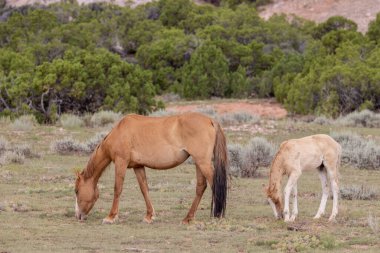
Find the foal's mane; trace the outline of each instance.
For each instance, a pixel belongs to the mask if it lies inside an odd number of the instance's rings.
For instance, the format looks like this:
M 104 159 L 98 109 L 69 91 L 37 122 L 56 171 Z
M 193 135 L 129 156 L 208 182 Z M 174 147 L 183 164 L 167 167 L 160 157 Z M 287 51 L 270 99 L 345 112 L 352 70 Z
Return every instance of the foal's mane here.
M 87 164 L 86 168 L 82 171 L 82 173 L 84 176 L 84 178 L 89 178 L 93 176 L 95 170 L 95 166 L 94 159 L 96 158 L 97 154 L 98 151 L 100 147 L 106 139 L 108 137 L 109 133 L 108 133 L 97 146 L 95 150 L 92 153 L 90 159 Z
M 272 172 L 273 167 L 274 169 L 275 164 L 279 158 L 280 157 L 280 153 L 282 153 L 282 149 L 280 147 L 280 149 L 275 155 L 274 159 L 273 159 L 271 164 L 271 168 L 270 172 Z
M 269 192 L 271 193 L 277 190 L 282 190 L 281 189 L 277 189 L 279 183 L 281 184 L 283 172 L 280 171 L 282 168 L 283 167 L 278 165 L 278 161 L 282 152 L 283 152 L 283 149 L 281 147 L 284 145 L 280 145 L 280 149 L 279 150 L 272 161 L 270 171 L 270 182 L 268 188 Z M 280 175 L 278 174 L 279 172 L 280 174 Z

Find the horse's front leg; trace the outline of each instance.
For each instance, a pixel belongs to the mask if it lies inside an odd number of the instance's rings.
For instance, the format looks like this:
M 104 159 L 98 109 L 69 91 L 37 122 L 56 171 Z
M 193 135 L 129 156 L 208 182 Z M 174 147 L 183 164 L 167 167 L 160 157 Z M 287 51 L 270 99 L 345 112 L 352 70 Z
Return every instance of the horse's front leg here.
M 103 219 L 103 224 L 110 224 L 114 223 L 117 219 L 118 218 L 119 206 L 119 200 L 122 190 L 125 175 L 127 166 L 127 162 L 123 159 L 116 159 L 115 162 L 115 178 L 114 193 L 114 197 L 112 207 L 109 214 L 106 218 Z
M 297 183 L 297 181 L 301 173 L 297 170 L 293 170 L 293 171 L 290 175 L 287 183 L 285 187 L 284 194 L 285 200 L 283 213 L 284 217 L 284 221 L 287 222 L 294 221 L 290 219 L 289 200 L 291 192 L 294 188 L 294 187 Z M 298 213 L 298 210 L 295 211 Z M 296 204 L 298 203 L 296 202 L 295 202 Z
M 134 168 L 134 171 L 140 187 L 140 189 L 144 197 L 145 203 L 146 201 L 146 206 L 147 210 L 146 215 L 143 220 L 144 222 L 151 223 L 153 222 L 155 213 L 154 210 L 152 203 L 149 196 L 149 190 L 146 177 L 145 168 L 143 167 L 139 168 Z
M 297 183 L 295 183 L 293 187 L 293 205 L 292 214 L 290 218 L 290 221 L 295 221 L 296 218 L 298 214 L 298 206 L 297 195 L 298 197 Z

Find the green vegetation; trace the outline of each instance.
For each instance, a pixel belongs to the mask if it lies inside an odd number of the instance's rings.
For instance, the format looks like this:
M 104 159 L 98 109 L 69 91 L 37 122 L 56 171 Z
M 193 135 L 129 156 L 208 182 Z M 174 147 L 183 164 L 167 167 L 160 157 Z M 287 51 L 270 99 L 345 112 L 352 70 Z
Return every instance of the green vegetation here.
M 367 35 L 359 33 L 355 23 L 342 17 L 332 17 L 320 25 L 297 18 L 289 22 L 285 16 L 274 16 L 265 22 L 258 15 L 256 7 L 269 1 L 243 1 L 231 0 L 210 2 L 216 5 L 197 5 L 189 0 L 159 0 L 133 9 L 100 3 L 81 5 L 69 3 L 59 3 L 47 6 L 26 6 L 18 8 L 9 8 L 0 5 L 0 13 L 4 20 L 0 24 L 0 111 L 2 115 L 34 114 L 39 122 L 55 122 L 62 113 L 80 113 L 111 109 L 118 112 L 134 112 L 147 114 L 164 106 L 162 102 L 156 99 L 156 95 L 174 92 L 187 99 L 205 99 L 213 97 L 231 97 L 244 98 L 252 96 L 269 97 L 274 96 L 292 112 L 306 114 L 310 113 L 323 114 L 334 117 L 359 109 L 376 110 L 380 108 L 380 81 L 379 68 L 380 48 L 379 15 L 370 25 Z

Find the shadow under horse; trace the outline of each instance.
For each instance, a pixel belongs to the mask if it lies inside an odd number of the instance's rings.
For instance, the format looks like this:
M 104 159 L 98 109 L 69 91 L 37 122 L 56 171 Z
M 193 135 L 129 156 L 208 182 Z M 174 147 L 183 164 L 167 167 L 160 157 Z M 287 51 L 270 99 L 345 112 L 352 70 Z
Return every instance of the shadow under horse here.
M 212 189 L 211 214 L 215 217 L 223 217 L 226 209 L 227 187 L 227 156 L 226 141 L 223 131 L 218 123 L 203 114 L 195 113 L 186 113 L 180 115 L 161 117 L 150 117 L 132 114 L 123 118 L 98 145 L 89 160 L 87 166 L 81 173 L 77 172 L 75 187 L 76 198 L 75 213 L 77 219 L 84 220 L 99 197 L 99 191 L 97 185 L 98 181 L 105 169 L 112 161 L 115 165 L 115 176 L 114 197 L 112 207 L 107 217 L 103 219 L 103 223 L 113 223 L 117 219 L 119 210 L 119 201 L 127 168 L 133 168 L 146 204 L 147 212 L 143 220 L 149 223 L 154 219 L 154 209 L 149 196 L 148 187 L 145 171 L 145 167 L 161 170 L 173 168 L 179 165 L 192 156 L 196 166 L 196 195 L 187 216 L 181 221 L 186 224 L 193 219 L 208 182 Z

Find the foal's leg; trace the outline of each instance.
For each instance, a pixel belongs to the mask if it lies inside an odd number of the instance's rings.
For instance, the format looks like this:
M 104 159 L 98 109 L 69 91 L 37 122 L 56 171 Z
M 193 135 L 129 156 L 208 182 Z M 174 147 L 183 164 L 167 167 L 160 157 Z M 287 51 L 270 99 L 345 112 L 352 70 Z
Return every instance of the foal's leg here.
M 296 218 L 298 214 L 298 203 L 297 199 L 298 195 L 297 182 L 296 182 L 293 188 L 293 205 L 292 216 L 290 217 L 290 221 L 294 221 Z
M 125 175 L 127 166 L 127 162 L 123 159 L 119 158 L 121 159 L 115 159 L 115 177 L 114 194 L 114 198 L 113 202 L 112 207 L 108 216 L 107 217 L 103 219 L 103 224 L 110 224 L 114 223 L 117 219 L 118 218 L 119 206 L 119 200 L 122 190 Z
M 323 169 L 318 171 L 321 183 L 322 189 L 322 195 L 320 205 L 317 213 L 314 218 L 314 219 L 318 219 L 322 216 L 324 215 L 327 201 L 329 196 L 329 188 L 328 184 L 327 171 L 325 167 Z
M 338 168 L 336 159 L 339 159 L 337 158 L 335 159 L 331 159 L 327 161 L 324 162 L 330 181 L 332 193 L 333 195 L 333 206 L 331 216 L 329 217 L 329 221 L 334 221 L 336 216 L 338 213 L 338 197 L 339 193 L 338 176 Z
M 146 177 L 145 168 L 143 167 L 139 168 L 134 168 L 134 171 L 140 187 L 140 189 L 144 197 L 146 204 L 147 211 L 146 215 L 143 220 L 144 221 L 148 223 L 152 223 L 155 215 L 154 209 L 149 196 L 149 191 Z
M 298 179 L 300 175 L 301 174 L 297 171 L 293 171 L 290 175 L 287 183 L 285 187 L 284 194 L 285 198 L 284 203 L 284 211 L 283 211 L 285 223 L 291 221 L 289 217 L 290 213 L 289 208 L 289 200 L 291 191 L 294 187 L 297 182 Z
M 196 191 L 196 195 L 194 199 L 191 207 L 187 215 L 183 220 L 182 222 L 183 224 L 187 224 L 194 218 L 195 214 L 196 211 L 203 195 L 203 194 L 207 187 L 206 178 L 202 173 L 198 166 L 196 166 L 196 176 L 197 180 Z
M 333 207 L 331 216 L 329 217 L 329 221 L 334 221 L 336 216 L 337 216 L 338 212 L 338 202 L 339 188 L 338 183 L 336 179 L 337 178 L 331 178 L 330 181 L 331 181 L 331 185 L 333 196 Z

